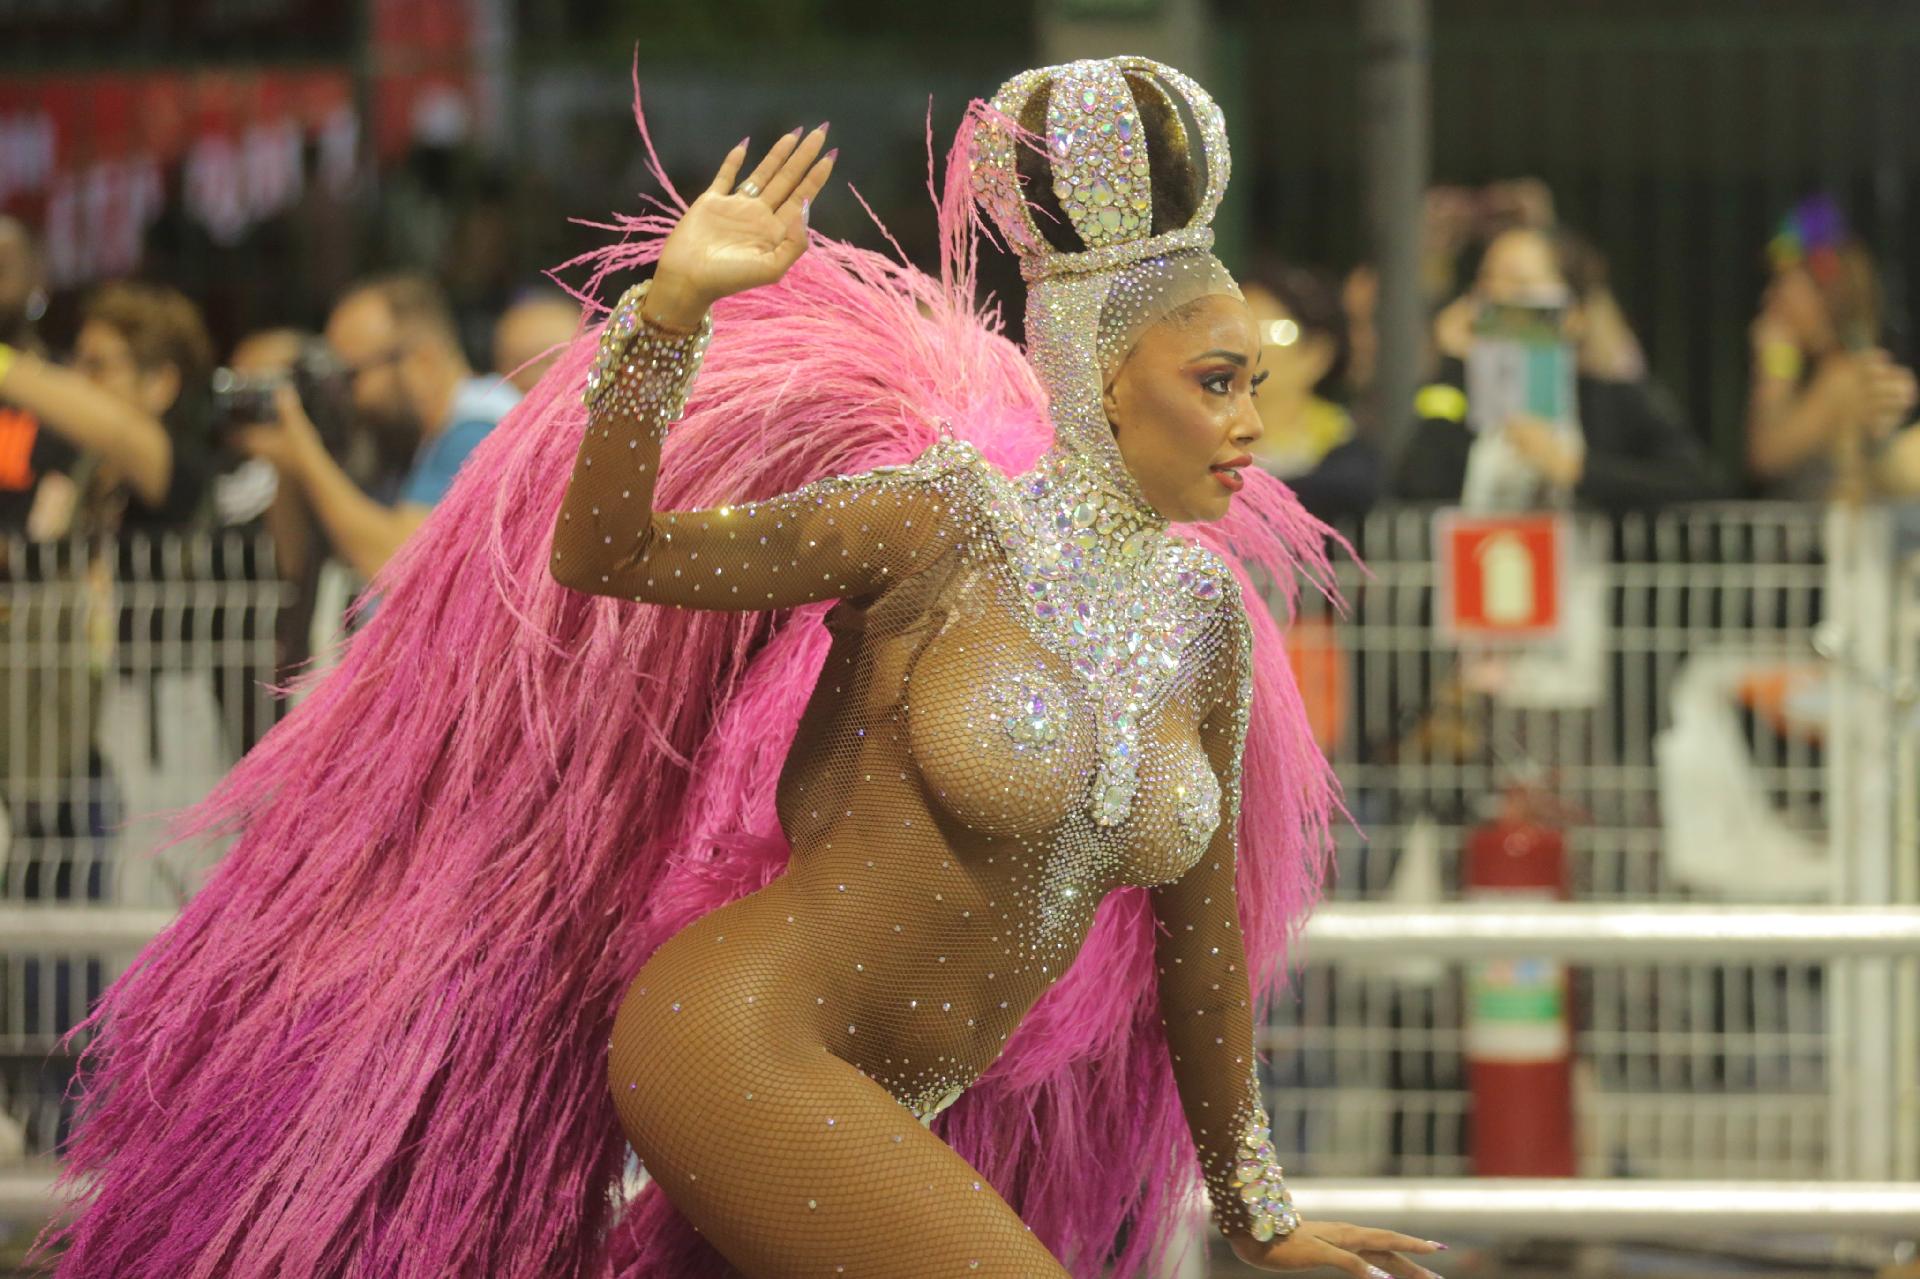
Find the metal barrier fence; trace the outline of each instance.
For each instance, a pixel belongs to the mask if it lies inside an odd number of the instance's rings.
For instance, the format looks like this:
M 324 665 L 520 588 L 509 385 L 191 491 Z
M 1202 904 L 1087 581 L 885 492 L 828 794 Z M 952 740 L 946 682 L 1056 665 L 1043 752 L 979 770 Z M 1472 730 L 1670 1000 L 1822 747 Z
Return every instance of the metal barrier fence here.
M 1509 781 L 1528 778 L 1564 808 L 1574 899 L 1587 903 L 1769 902 L 1884 905 L 1915 902 L 1914 733 L 1890 722 L 1891 600 L 1906 596 L 1905 671 L 1920 660 L 1913 571 L 1895 573 L 1885 516 L 1773 505 L 1725 505 L 1580 525 L 1585 564 L 1568 582 L 1575 640 L 1550 658 L 1461 651 L 1436 639 L 1433 528 L 1429 511 L 1384 509 L 1349 531 L 1368 568 L 1341 570 L 1350 616 L 1333 620 L 1311 600 L 1294 632 L 1295 664 L 1363 834 L 1343 830 L 1331 902 L 1414 909 L 1463 896 L 1462 847 Z M 1817 959 L 1802 951 L 1682 962 L 1622 944 L 1607 959 L 1584 955 L 1571 967 L 1577 1168 L 1581 1177 L 1902 1180 L 1920 1178 L 1911 1132 L 1919 1128 L 1913 952 Z M 1366 957 L 1347 946 L 1317 962 L 1310 936 L 1304 962 L 1266 1029 L 1270 1105 L 1283 1161 L 1305 1179 L 1469 1177 L 1468 969 L 1405 938 Z M 1846 637 L 1877 682 L 1818 652 Z
M 270 724 L 277 708 L 262 683 L 275 674 L 275 630 L 285 595 L 265 536 L 231 532 L 52 543 L 0 542 L 0 907 L 178 908 L 221 848 L 182 849 L 151 857 L 164 829 L 159 815 L 198 800 Z M 51 1153 L 65 1137 L 71 1112 L 61 1099 L 73 1065 L 57 1044 L 133 951 L 75 942 L 21 947 L 0 936 L 0 1162 Z
M 1751 912 L 1723 952 L 1702 951 L 1715 902 L 1890 908 L 1920 904 L 1920 750 L 1911 720 L 1920 667 L 1920 559 L 1900 558 L 1897 530 L 1882 514 L 1731 504 L 1579 527 L 1585 558 L 1568 583 L 1577 643 L 1550 657 L 1467 653 L 1436 641 L 1431 513 L 1387 508 L 1350 532 L 1368 568 L 1342 567 L 1347 618 L 1309 600 L 1291 634 L 1296 671 L 1361 830 L 1342 830 L 1332 901 L 1264 1035 L 1276 1144 L 1309 1195 L 1451 1194 L 1469 1175 L 1465 937 L 1519 928 L 1574 964 L 1576 1091 L 1582 1177 L 1887 1187 L 1920 1180 L 1920 976 L 1911 952 L 1914 912 L 1805 913 L 1805 936 L 1755 950 L 1770 916 Z M 53 1043 L 221 849 L 152 864 L 157 826 L 123 819 L 194 801 L 272 721 L 273 633 L 284 598 L 266 546 L 229 537 L 99 548 L 5 546 L 0 568 L 0 784 L 8 824 L 0 838 L 0 1218 L 30 1211 L 70 1118 L 59 1097 L 70 1068 Z M 1607 948 L 1605 919 L 1435 907 L 1461 897 L 1460 847 L 1504 784 L 1518 776 L 1552 792 L 1567 812 L 1574 895 L 1589 911 L 1650 901 L 1698 908 Z M 1544 1222 L 1516 1197 L 1509 1222 Z

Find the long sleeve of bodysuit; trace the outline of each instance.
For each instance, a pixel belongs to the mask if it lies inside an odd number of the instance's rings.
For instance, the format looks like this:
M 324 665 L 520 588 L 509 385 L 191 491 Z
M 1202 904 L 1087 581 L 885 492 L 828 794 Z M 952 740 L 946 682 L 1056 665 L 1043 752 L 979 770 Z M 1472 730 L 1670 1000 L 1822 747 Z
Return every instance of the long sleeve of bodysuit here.
M 583 592 L 696 608 L 738 610 L 785 608 L 828 598 L 856 598 L 876 592 L 935 556 L 944 538 L 947 494 L 931 480 L 941 470 L 938 446 L 913 464 L 826 478 L 770 499 L 691 510 L 654 511 L 653 498 L 666 431 L 681 414 L 710 330 L 683 336 L 653 327 L 639 316 L 644 285 L 627 292 L 608 320 L 588 387 L 589 418 L 553 536 L 550 570 L 557 582 Z
M 1200 739 L 1221 786 L 1221 815 L 1205 854 L 1182 878 L 1150 890 L 1161 929 L 1156 949 L 1160 1002 L 1176 1082 L 1197 1149 L 1216 1224 L 1227 1237 L 1276 1238 L 1290 1232 L 1298 1223 L 1276 1161 L 1256 1072 L 1249 978 L 1239 922 L 1236 886 L 1236 837 L 1239 813 L 1241 761 L 1251 695 L 1251 634 L 1240 604 L 1231 602 L 1226 616 L 1232 639 L 1219 653 L 1216 701 L 1200 726 Z

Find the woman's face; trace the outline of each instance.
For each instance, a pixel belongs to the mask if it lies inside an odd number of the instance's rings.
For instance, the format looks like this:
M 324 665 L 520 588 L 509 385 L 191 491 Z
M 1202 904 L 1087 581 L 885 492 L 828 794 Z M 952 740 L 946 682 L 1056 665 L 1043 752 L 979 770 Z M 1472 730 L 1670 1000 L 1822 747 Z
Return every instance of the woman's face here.
M 1834 349 L 1839 343 L 1827 304 L 1811 274 L 1802 265 L 1779 268 L 1769 284 L 1764 302 L 1765 308 L 1791 329 L 1802 348 L 1810 353 L 1819 354 Z
M 153 370 L 143 369 L 135 358 L 131 345 L 118 329 L 97 319 L 83 324 L 76 337 L 73 365 L 76 370 L 102 389 L 153 417 L 161 417 L 171 408 L 181 389 L 178 371 L 169 364 Z
M 1246 450 L 1261 437 L 1262 425 L 1252 393 L 1264 375 L 1258 368 L 1260 346 L 1252 313 L 1240 298 L 1216 293 L 1178 310 L 1149 328 L 1111 376 L 1103 398 L 1122 458 L 1155 511 L 1171 522 L 1200 522 L 1223 518 L 1243 482 L 1242 470 L 1253 461 Z
M 1488 246 L 1482 259 L 1475 290 L 1484 301 L 1499 304 L 1530 304 L 1557 297 L 1571 298 L 1569 282 L 1563 273 L 1552 243 L 1535 229 L 1517 228 L 1500 233 Z M 1577 299 L 1566 307 L 1562 330 L 1569 341 L 1578 342 L 1585 334 L 1585 316 Z

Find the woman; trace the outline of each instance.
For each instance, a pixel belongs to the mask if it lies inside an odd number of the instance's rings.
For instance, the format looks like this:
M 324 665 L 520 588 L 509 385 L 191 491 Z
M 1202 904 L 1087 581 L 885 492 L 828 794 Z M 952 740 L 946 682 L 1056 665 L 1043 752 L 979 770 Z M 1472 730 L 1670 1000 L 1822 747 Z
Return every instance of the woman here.
M 197 512 L 208 481 L 207 382 L 212 370 L 212 345 L 195 306 L 175 289 L 137 282 L 116 282 L 103 286 L 85 303 L 71 370 L 0 344 L 0 401 L 22 408 L 97 467 L 80 511 L 84 522 L 122 531 L 153 531 L 185 525 Z M 45 530 L 50 537 L 66 531 L 72 515 L 70 507 Z
M 1819 500 L 1868 492 L 1881 464 L 1879 450 L 1912 412 L 1916 399 L 1915 377 L 1882 347 L 1880 291 L 1870 250 L 1852 232 L 1842 212 L 1830 198 L 1815 195 L 1791 209 L 1768 247 L 1771 277 L 1758 314 L 1749 329 L 1752 369 L 1747 416 L 1747 459 L 1752 476 L 1764 497 Z
M 1227 166 L 1218 108 L 1183 75 L 1139 58 L 1032 71 L 969 116 L 947 172 L 943 281 L 805 234 L 805 207 L 827 178 L 821 131 L 790 135 L 736 188 L 744 144 L 685 216 L 634 219 L 640 243 L 597 256 L 598 274 L 659 257 L 655 278 L 617 306 L 594 354 L 571 352 L 487 442 L 382 583 L 388 600 L 330 677 L 243 764 L 192 830 L 246 823 L 218 878 L 103 1004 L 108 1078 L 67 1171 L 102 1173 L 105 1189 L 73 1231 L 73 1274 L 1068 1274 L 1141 1274 L 1183 1216 L 1197 1138 L 1221 1226 L 1257 1265 L 1420 1276 L 1406 1235 L 1296 1219 L 1265 1138 L 1254 1074 L 1251 1010 L 1316 881 L 1331 793 L 1265 611 L 1244 611 L 1224 556 L 1167 533 L 1169 519 L 1218 521 L 1217 545 L 1254 556 L 1280 581 L 1316 568 L 1317 526 L 1268 477 L 1236 475 L 1253 438 L 1251 321 L 1207 245 Z M 1031 367 L 972 310 L 970 175 L 1030 277 Z M 1021 174 L 1050 174 L 1010 124 L 1048 129 L 1065 202 L 1050 232 L 1018 201 Z M 625 1128 L 652 1177 L 608 1232 Z
M 1415 397 L 1416 424 L 1398 463 L 1395 488 L 1401 496 L 1420 501 L 1459 502 L 1470 473 L 1502 478 L 1479 486 L 1481 499 L 1515 505 L 1551 504 L 1566 497 L 1583 506 L 1618 513 L 1715 499 L 1722 487 L 1702 444 L 1648 383 L 1598 375 L 1576 365 L 1572 422 L 1554 423 L 1530 414 L 1515 414 L 1494 432 L 1477 432 L 1468 411 L 1468 364 L 1474 318 L 1486 305 L 1560 304 L 1560 335 L 1566 344 L 1578 349 L 1586 332 L 1597 278 L 1566 234 L 1519 227 L 1499 233 L 1488 245 L 1477 269 L 1475 289 L 1440 315 L 1435 330 L 1442 358 L 1432 382 Z

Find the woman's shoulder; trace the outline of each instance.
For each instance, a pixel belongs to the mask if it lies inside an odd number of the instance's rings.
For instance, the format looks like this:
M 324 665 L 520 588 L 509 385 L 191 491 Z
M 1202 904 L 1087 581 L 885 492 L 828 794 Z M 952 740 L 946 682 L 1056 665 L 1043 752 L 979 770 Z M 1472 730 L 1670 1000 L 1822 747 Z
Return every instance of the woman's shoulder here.
M 975 446 L 964 440 L 948 437 L 936 441 L 911 460 L 903 463 L 879 465 L 846 478 L 857 481 L 928 480 L 949 476 L 969 478 L 982 477 L 982 473 L 997 473 Z

